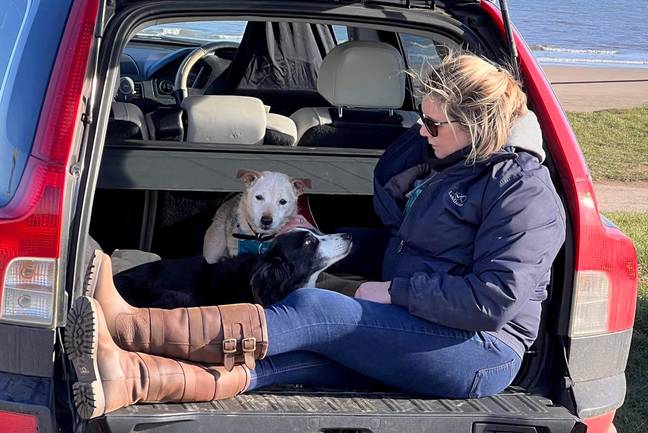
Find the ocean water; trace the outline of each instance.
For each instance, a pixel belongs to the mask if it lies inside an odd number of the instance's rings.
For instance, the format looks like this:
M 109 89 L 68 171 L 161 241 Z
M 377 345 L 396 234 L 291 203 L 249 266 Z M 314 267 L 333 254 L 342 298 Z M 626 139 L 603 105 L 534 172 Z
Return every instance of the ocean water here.
M 509 12 L 513 22 L 539 62 L 543 64 L 550 64 L 648 68 L 648 0 L 600 0 L 596 1 L 578 0 L 545 0 L 541 1 L 521 0 L 508 0 Z
M 510 16 L 514 24 L 541 64 L 552 64 L 582 66 L 632 67 L 648 68 L 648 0 L 600 0 L 596 1 L 580 0 L 508 0 Z M 141 34 L 178 36 L 199 39 L 240 41 L 245 26 L 245 22 L 194 22 L 178 24 L 154 26 L 144 30 Z

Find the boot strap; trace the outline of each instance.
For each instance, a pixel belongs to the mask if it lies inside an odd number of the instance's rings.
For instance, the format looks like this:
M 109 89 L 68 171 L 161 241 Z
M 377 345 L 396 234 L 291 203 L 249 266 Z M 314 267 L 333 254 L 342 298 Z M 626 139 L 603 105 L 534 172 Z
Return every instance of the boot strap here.
M 232 370 L 235 364 L 235 358 L 237 350 L 237 342 L 236 338 L 228 338 L 223 340 L 222 345 L 223 343 L 223 365 L 228 371 Z
M 222 344 L 223 352 L 223 365 L 228 371 L 232 370 L 235 364 L 244 362 L 247 367 L 251 368 L 255 368 L 255 352 L 257 348 L 257 340 L 252 329 L 252 320 L 248 307 L 241 311 L 241 306 L 236 306 L 239 308 L 230 310 L 226 308 L 221 308 L 221 315 L 223 326 L 223 340 Z
M 244 358 L 244 362 L 247 367 L 253 369 L 255 365 L 256 338 L 252 337 L 247 337 L 242 340 L 242 349 Z
M 223 340 L 222 344 L 224 365 L 230 372 L 235 364 L 243 362 L 247 367 L 254 369 L 255 365 L 255 354 L 257 347 L 257 341 L 255 337 L 246 337 L 246 329 L 242 324 L 238 323 L 236 324 L 232 324 L 232 328 L 237 328 L 242 329 L 242 338 L 240 340 L 240 347 L 239 342 L 236 338 L 227 338 Z

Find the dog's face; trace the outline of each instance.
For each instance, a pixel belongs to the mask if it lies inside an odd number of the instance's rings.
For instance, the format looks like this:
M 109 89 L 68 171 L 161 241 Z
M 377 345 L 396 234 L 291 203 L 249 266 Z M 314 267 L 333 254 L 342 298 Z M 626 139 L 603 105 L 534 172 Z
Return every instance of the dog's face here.
M 315 287 L 315 282 L 319 274 L 324 270 L 349 254 L 352 244 L 350 234 L 340 234 L 324 235 L 314 230 L 302 228 L 296 228 L 275 238 L 266 253 L 261 256 L 252 276 L 250 284 L 255 301 L 263 305 L 269 305 L 279 301 L 298 288 L 307 287 Z
M 297 214 L 297 198 L 303 193 L 304 189 L 310 187 L 310 180 L 306 179 L 291 178 L 282 173 L 265 171 L 261 172 L 250 170 L 239 170 L 238 177 L 243 181 L 245 188 L 241 201 L 242 210 L 246 219 L 252 230 L 258 234 L 273 235 L 293 216 Z

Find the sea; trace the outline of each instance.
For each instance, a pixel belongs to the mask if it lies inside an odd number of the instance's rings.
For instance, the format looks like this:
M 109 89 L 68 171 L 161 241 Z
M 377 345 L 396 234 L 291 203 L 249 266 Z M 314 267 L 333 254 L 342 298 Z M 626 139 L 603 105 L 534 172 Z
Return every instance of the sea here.
M 511 19 L 539 62 L 545 64 L 648 68 L 648 0 L 599 0 L 595 1 L 579 0 L 508 0 L 509 12 Z
M 511 19 L 539 62 L 545 64 L 602 67 L 648 68 L 648 0 L 599 0 L 595 1 L 581 0 L 508 0 L 508 6 Z M 195 22 L 171 25 L 156 26 L 145 30 L 151 34 L 177 34 L 184 37 L 190 36 L 194 32 L 202 38 L 208 31 L 210 40 L 240 41 L 245 26 L 244 22 Z M 337 34 L 341 40 L 340 29 L 335 29 Z

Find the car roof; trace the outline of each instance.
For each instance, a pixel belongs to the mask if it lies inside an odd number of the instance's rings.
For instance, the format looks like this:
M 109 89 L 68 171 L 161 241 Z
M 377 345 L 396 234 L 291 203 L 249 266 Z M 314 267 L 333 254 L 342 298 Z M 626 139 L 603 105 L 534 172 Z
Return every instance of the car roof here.
M 446 10 L 450 10 L 455 7 L 479 4 L 481 0 L 388 0 L 295 0 L 295 9 L 298 10 L 300 4 L 317 3 L 321 5 L 328 3 L 333 7 L 357 3 L 365 5 L 382 5 L 394 7 L 434 9 L 438 5 Z M 134 4 L 148 2 L 151 0 L 116 0 L 116 11 Z M 197 3 L 202 0 L 182 0 L 186 3 Z M 159 0 L 157 3 L 173 2 L 178 0 Z M 260 1 L 260 3 L 267 3 L 267 1 Z

